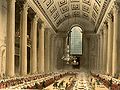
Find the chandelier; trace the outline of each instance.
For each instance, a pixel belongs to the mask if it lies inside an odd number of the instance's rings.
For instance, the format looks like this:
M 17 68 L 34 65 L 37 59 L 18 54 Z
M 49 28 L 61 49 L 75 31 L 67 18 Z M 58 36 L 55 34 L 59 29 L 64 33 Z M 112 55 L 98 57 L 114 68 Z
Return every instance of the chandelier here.
M 66 61 L 66 64 L 78 65 L 79 63 L 75 60 L 77 59 L 76 56 L 75 56 L 70 55 L 70 53 L 69 44 L 68 44 L 65 50 L 65 54 L 63 55 L 62 60 Z
M 72 56 L 71 54 L 70 56 L 70 49 L 69 40 L 71 36 L 71 32 L 73 32 L 71 30 L 67 33 L 66 46 L 65 52 L 62 58 L 62 60 L 66 61 L 66 64 L 69 64 L 78 65 L 78 62 L 76 60 L 77 58 Z M 69 17 L 68 19 L 68 28 L 69 26 Z M 69 6 L 69 1 L 68 4 Z
M 72 56 L 70 54 L 69 45 L 67 45 L 65 52 L 65 56 L 64 54 L 62 58 L 65 62 L 66 60 L 66 64 L 70 64 L 71 59 L 72 61 Z

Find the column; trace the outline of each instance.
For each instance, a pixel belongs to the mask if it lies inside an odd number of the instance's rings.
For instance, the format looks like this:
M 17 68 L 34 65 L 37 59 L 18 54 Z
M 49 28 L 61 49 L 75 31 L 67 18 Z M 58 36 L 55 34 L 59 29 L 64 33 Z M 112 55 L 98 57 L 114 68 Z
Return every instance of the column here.
M 1 28 L 0 33 L 0 40 L 2 36 L 1 33 L 2 31 L 3 33 L 2 28 L 2 0 L 0 0 L 0 30 Z M 2 78 L 2 51 L 0 51 L 0 75 Z
M 37 72 L 37 26 L 38 16 L 36 15 L 35 14 L 34 18 L 31 23 L 31 41 L 32 41 L 31 45 L 30 58 L 30 70 L 31 74 L 33 74 Z
M 45 72 L 50 72 L 50 34 L 49 29 L 46 29 L 45 32 L 45 63 L 44 61 L 45 65 Z
M 53 54 L 53 58 L 54 62 L 53 69 L 55 71 L 57 71 L 57 61 L 56 57 L 57 45 L 56 40 L 57 42 L 56 36 L 54 36 L 54 42 L 53 40 L 54 45 Z
M 103 57 L 102 59 L 103 55 L 103 53 L 102 55 L 103 51 L 102 53 L 103 49 L 102 50 L 103 46 L 103 40 L 102 36 L 103 38 L 102 34 L 103 36 L 102 31 L 101 29 L 100 34 L 100 73 L 104 72 L 103 71 L 102 67 L 103 69 Z
M 113 9 L 113 15 L 114 19 L 113 26 L 114 24 L 113 31 L 114 29 L 113 36 L 113 53 L 112 57 L 113 55 L 112 60 L 113 58 L 112 63 L 112 75 L 114 76 L 117 72 L 117 62 L 118 58 L 117 58 L 118 56 L 117 53 L 118 55 L 117 51 L 118 53 L 117 48 L 118 50 L 117 46 L 118 47 L 117 43 L 118 44 L 117 40 L 118 42 L 118 36 L 119 22 L 119 18 L 118 17 L 119 13 L 118 12 L 119 8 L 116 2 Z
M 108 18 L 108 39 L 107 52 L 107 72 L 108 74 L 112 74 L 112 56 L 113 46 L 113 42 L 112 44 L 113 40 L 113 27 L 112 18 L 112 14 L 109 13 Z
M 6 75 L 11 77 L 14 76 L 14 62 L 15 48 L 15 0 L 7 0 L 7 30 L 6 45 Z
M 27 9 L 28 11 L 28 6 L 26 2 L 23 6 L 23 7 L 20 18 L 20 63 L 21 61 L 20 66 L 20 74 L 23 75 L 27 75 L 27 16 L 28 12 Z
M 42 24 L 43 25 L 39 26 L 39 40 L 38 53 L 38 71 L 39 73 L 44 72 L 44 67 L 45 69 L 44 62 L 44 33 L 45 29 L 44 31 L 44 25 Z
M 54 51 L 55 47 L 54 42 L 54 36 L 55 38 L 54 34 L 52 34 L 50 39 L 51 43 L 50 48 L 51 48 L 50 53 L 51 51 L 50 55 L 51 53 L 50 57 L 51 56 L 50 60 L 51 58 L 50 62 L 51 60 L 51 66 L 50 71 L 54 71 L 54 64 L 55 66 L 54 61 Z
M 104 41 L 103 39 L 104 42 L 103 43 L 103 69 L 105 74 L 107 70 L 106 62 L 107 64 L 107 22 L 104 22 L 104 27 L 103 34 L 104 32 L 103 37 Z
M 90 56 L 90 37 L 88 35 L 87 40 L 87 46 L 88 52 L 87 53 L 88 59 L 87 57 L 88 61 L 87 59 L 88 63 L 88 69 L 90 70 L 91 69 L 90 65 L 91 67 L 90 63 L 91 65 Z
M 100 71 L 100 37 L 101 36 L 97 35 L 97 73 L 101 72 Z

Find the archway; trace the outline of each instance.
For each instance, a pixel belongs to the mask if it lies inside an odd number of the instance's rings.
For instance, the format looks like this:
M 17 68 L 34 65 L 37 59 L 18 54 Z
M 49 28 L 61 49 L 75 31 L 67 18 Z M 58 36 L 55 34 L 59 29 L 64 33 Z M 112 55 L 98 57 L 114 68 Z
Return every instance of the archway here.
M 73 68 L 79 68 L 80 67 L 80 63 L 82 60 L 82 55 L 83 51 L 82 47 L 83 49 L 82 45 L 83 47 L 82 40 L 82 30 L 79 26 L 75 26 L 71 28 L 70 37 L 69 35 L 70 41 L 69 40 L 70 50 L 70 54 L 74 57 L 76 57 L 76 62 L 73 63 Z

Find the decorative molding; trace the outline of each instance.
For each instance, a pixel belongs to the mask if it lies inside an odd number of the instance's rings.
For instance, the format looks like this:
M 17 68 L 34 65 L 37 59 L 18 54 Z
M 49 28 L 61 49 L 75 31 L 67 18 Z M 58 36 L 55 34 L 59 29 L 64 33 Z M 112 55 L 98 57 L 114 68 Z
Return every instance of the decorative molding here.
M 91 19 L 91 23 L 94 25 L 95 25 L 95 21 L 92 17 Z
M 60 7 L 61 7 L 67 4 L 67 0 L 59 0 L 58 4 L 59 6 Z
M 49 17 L 45 11 L 42 7 L 38 0 L 33 0 L 34 2 L 38 7 L 47 20 L 51 26 L 52 26 L 55 31 L 56 33 L 57 31 L 57 30 L 55 26 L 52 21 L 51 21 Z
M 100 25 L 100 23 L 101 23 L 106 11 L 111 0 L 106 0 L 108 1 L 105 0 L 102 7 L 98 20 L 96 25 L 95 28 L 94 32 L 96 33 Z
M 74 10 L 80 10 L 80 4 L 71 4 L 71 9 Z
M 78 0 L 69 0 L 72 2 L 70 3 L 77 2 L 81 2 Z
M 88 20 L 89 20 L 89 15 L 86 13 L 82 12 L 82 17 Z
M 63 14 L 69 11 L 69 6 L 67 5 L 65 6 L 60 9 L 62 14 Z
M 95 0 L 100 7 L 101 4 L 101 0 Z
M 82 0 L 82 2 L 90 6 L 91 5 L 90 0 Z
M 87 5 L 83 4 L 82 6 L 82 10 L 85 12 L 89 13 L 90 11 L 90 9 Z
M 97 18 L 97 17 L 96 13 L 93 11 L 92 13 L 92 17 L 94 20 L 95 22 Z
M 80 17 L 80 11 L 74 11 L 73 13 L 72 11 L 72 16 L 75 17 Z
M 98 14 L 99 12 L 99 8 L 95 2 L 93 6 L 94 11 Z
M 59 17 L 60 15 L 58 11 L 54 14 L 53 15 L 54 21 L 56 21 Z
M 120 13 L 120 2 L 116 1 L 114 1 L 113 10 L 114 11 L 118 14 Z M 113 12 L 113 14 L 114 14 L 114 13 Z
M 46 7 L 47 7 L 48 10 L 49 8 L 54 2 L 53 0 L 44 0 L 43 3 L 45 3 Z
M 54 5 L 50 8 L 49 12 L 50 10 L 51 16 L 57 9 L 55 5 Z
M 112 22 L 113 20 L 113 16 L 112 12 L 109 12 L 107 16 L 107 19 L 111 20 Z
M 65 13 L 63 18 L 68 19 L 71 17 L 70 13 L 66 13 L 66 15 Z
M 103 2 L 100 0 L 82 0 L 82 3 L 80 3 L 80 0 L 70 0 L 68 3 L 68 0 L 60 0 L 56 1 L 52 0 L 42 0 L 44 1 L 37 0 L 33 0 L 43 14 L 48 21 L 52 27 L 56 28 L 56 31 L 58 27 L 61 23 L 70 18 L 77 17 L 83 18 L 89 21 L 94 25 L 93 28 L 97 29 L 99 27 L 99 23 L 101 22 L 100 20 L 104 14 L 102 13 L 105 13 L 105 9 L 107 8 L 108 4 L 111 0 L 104 0 L 104 2 Z M 102 5 L 104 6 L 99 6 L 102 4 L 100 3 L 104 3 Z M 100 14 L 98 18 L 98 16 L 99 12 Z M 69 7 L 68 5 L 69 2 Z
M 57 28 L 63 21 L 63 19 L 61 18 L 59 18 L 56 23 Z

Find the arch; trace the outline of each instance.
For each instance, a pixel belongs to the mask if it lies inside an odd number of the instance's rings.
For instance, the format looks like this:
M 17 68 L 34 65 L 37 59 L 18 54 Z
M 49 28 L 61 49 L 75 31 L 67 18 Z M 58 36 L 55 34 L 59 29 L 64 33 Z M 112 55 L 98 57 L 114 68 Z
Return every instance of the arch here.
M 83 31 L 83 33 L 87 31 L 93 31 L 94 29 L 94 25 L 91 23 L 90 23 L 87 21 L 83 19 L 79 18 L 78 17 L 76 22 L 74 19 L 75 18 L 70 18 L 69 21 L 67 20 L 63 22 L 62 23 L 58 28 L 58 31 L 62 31 L 66 32 L 70 30 L 71 28 L 75 26 L 79 26 Z
M 71 28 L 77 27 L 81 28 L 82 32 L 81 33 L 84 31 L 84 27 L 82 25 L 78 24 L 73 24 L 70 28 L 71 31 L 73 29 Z
M 82 55 L 82 30 L 79 26 L 75 26 L 71 29 L 70 38 L 70 53 L 73 54 L 77 54 Z

